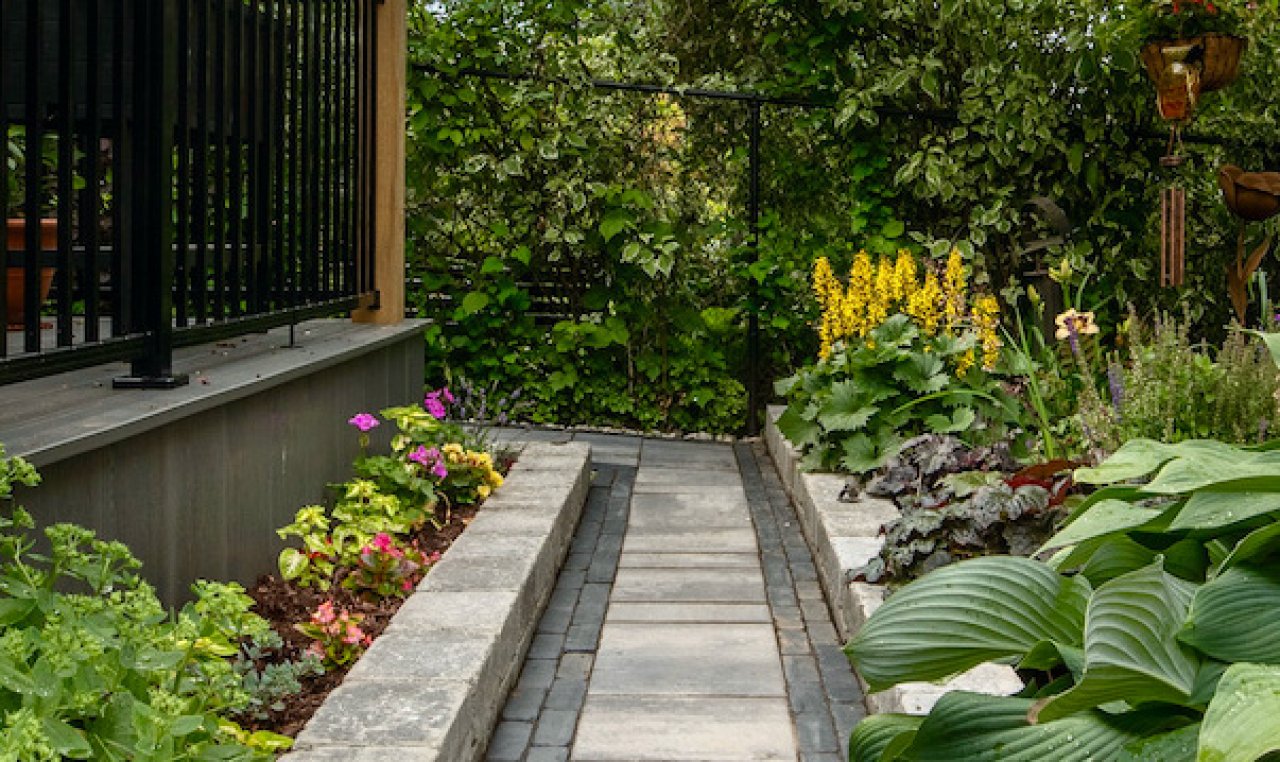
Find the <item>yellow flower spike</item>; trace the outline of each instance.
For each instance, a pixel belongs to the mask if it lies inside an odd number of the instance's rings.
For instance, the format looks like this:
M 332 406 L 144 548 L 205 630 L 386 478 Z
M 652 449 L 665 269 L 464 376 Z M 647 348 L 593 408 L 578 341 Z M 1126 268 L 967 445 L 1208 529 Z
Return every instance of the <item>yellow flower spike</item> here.
M 941 320 L 940 305 L 943 299 L 943 292 L 937 276 L 934 272 L 928 271 L 920 288 L 912 294 L 908 301 L 907 312 L 926 336 L 933 336 L 937 331 Z
M 976 362 L 976 350 L 970 349 L 956 357 L 955 376 L 960 377 L 966 375 Z
M 953 249 L 947 261 L 944 274 L 943 289 L 945 297 L 945 305 L 946 325 L 948 330 L 952 329 L 962 321 L 966 315 L 967 297 L 966 269 L 961 255 L 958 249 Z
M 868 301 L 866 320 L 869 331 L 879 326 L 887 317 L 894 298 L 894 267 L 888 260 L 882 257 L 878 264 L 871 293 L 871 297 Z
M 915 258 L 908 250 L 903 249 L 899 251 L 895 267 L 895 283 L 896 293 L 895 298 L 905 303 L 919 288 Z
M 849 329 L 850 335 L 865 336 L 873 326 L 869 324 L 867 312 L 873 289 L 874 269 L 869 255 L 865 250 L 859 252 L 854 259 L 844 307 L 844 320 Z
M 1003 344 L 999 334 L 999 303 L 993 295 L 982 295 L 977 298 L 971 311 L 971 316 L 982 347 L 982 365 L 985 370 L 993 370 L 999 358 L 1000 350 Z

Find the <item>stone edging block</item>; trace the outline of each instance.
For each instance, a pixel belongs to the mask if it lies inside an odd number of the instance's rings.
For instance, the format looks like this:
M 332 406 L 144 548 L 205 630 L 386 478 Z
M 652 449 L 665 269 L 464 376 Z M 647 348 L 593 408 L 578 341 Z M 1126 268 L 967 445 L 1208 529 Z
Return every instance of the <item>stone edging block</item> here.
M 282 758 L 288 762 L 386 761 L 455 762 L 481 759 L 509 691 L 516 678 L 569 547 L 586 500 L 590 479 L 590 445 L 579 443 L 527 443 L 507 479 L 394 616 L 385 633 L 369 648 L 298 736 L 294 751 Z
M 783 483 L 796 506 L 802 529 L 814 556 L 819 578 L 832 608 L 836 625 L 845 640 L 853 636 L 885 599 L 885 586 L 847 581 L 850 573 L 878 554 L 883 544 L 880 527 L 899 517 L 901 513 L 890 500 L 864 498 L 852 503 L 840 502 L 839 496 L 845 484 L 845 477 L 828 473 L 804 473 L 799 466 L 799 454 L 778 430 L 776 422 L 784 408 L 772 405 L 766 417 L 765 441 Z M 983 664 L 943 684 L 909 683 L 866 696 L 867 708 L 874 713 L 927 714 L 942 694 L 952 690 L 963 690 L 1005 696 L 1020 691 L 1023 685 L 1011 668 L 1001 665 Z M 868 687 L 859 674 L 864 691 Z

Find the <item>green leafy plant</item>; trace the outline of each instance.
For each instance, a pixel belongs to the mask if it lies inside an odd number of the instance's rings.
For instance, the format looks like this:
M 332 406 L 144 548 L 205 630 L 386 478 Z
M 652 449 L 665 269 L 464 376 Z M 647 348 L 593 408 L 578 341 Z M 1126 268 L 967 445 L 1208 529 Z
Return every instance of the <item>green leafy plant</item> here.
M 72 524 L 55 524 L 43 530 L 49 551 L 34 554 L 33 517 L 12 502 L 14 486 L 33 486 L 39 481 L 34 469 L 19 458 L 6 459 L 0 448 L 0 500 L 7 504 L 0 518 L 0 738 L 0 758 L 38 762 L 67 759 L 194 760 L 220 759 L 258 760 L 289 747 L 291 740 L 268 732 L 247 733 L 229 719 L 251 703 L 232 660 L 243 640 L 262 636 L 270 626 L 248 610 L 251 602 L 238 585 L 203 582 L 193 587 L 195 599 L 175 615 L 168 615 L 151 588 L 135 573 L 140 565 L 123 544 L 98 539 L 90 530 Z
M 286 698 L 302 691 L 302 678 L 324 674 L 323 660 L 313 653 L 308 653 L 297 659 L 288 659 L 281 657 L 286 645 L 279 634 L 273 630 L 245 639 L 232 665 L 243 680 L 243 689 L 249 697 L 246 705 L 236 716 L 256 721 L 266 720 L 271 712 L 284 710 Z
M 778 383 L 775 390 L 788 399 L 788 407 L 777 423 L 781 432 L 803 452 L 802 467 L 863 473 L 880 467 L 896 454 L 908 438 L 924 431 L 955 433 L 970 442 L 994 441 L 1004 436 L 1021 415 L 1016 402 L 1003 390 L 996 378 L 976 368 L 959 377 L 951 370 L 956 358 L 973 351 L 976 339 L 973 335 L 925 337 L 906 315 L 893 315 L 870 332 L 868 341 L 834 349 L 830 356 Z
M 931 758 L 1030 760 L 1052 754 L 1054 759 L 1256 760 L 1280 747 L 1272 706 L 1280 686 L 1280 580 L 1275 571 L 1275 554 L 1280 548 L 1280 451 L 1267 447 L 1248 449 L 1200 439 L 1174 444 L 1135 439 L 1097 467 L 1078 469 L 1076 479 L 1102 487 L 1075 509 L 1044 551 L 1057 551 L 1049 563 L 1005 556 L 974 559 L 938 570 L 901 589 L 875 613 L 846 649 L 873 691 L 914 680 L 936 680 L 991 660 L 1016 663 L 1028 680 L 1021 697 L 990 697 L 958 692 L 947 695 L 926 718 L 874 718 L 859 726 L 851 741 L 851 760 Z
M 438 552 L 429 558 L 417 548 L 403 546 L 384 532 L 374 537 L 370 544 L 363 547 L 349 572 L 342 582 L 344 588 L 364 593 L 375 599 L 406 596 L 412 591 L 431 563 L 439 559 Z
M 1112 360 L 1108 373 L 1109 401 L 1081 396 L 1081 417 L 1085 423 L 1082 435 L 1095 447 L 1109 453 L 1130 439 L 1149 438 L 1171 443 L 1189 439 L 1210 438 L 1238 444 L 1251 444 L 1265 441 L 1280 416 L 1280 372 L 1261 347 L 1242 332 L 1231 332 L 1217 351 L 1191 339 L 1192 324 L 1188 316 L 1180 320 L 1167 315 L 1157 316 L 1151 329 L 1145 328 L 1135 314 L 1131 314 L 1123 334 L 1128 356 Z
M 1063 517 L 1062 505 L 1071 487 L 1070 479 L 1059 474 L 1070 465 L 1059 461 L 1019 470 L 1005 445 L 971 448 L 953 436 L 923 435 L 905 443 L 901 452 L 867 481 L 865 494 L 895 501 L 901 516 L 884 527 L 885 540 L 879 555 L 855 573 L 862 580 L 899 586 L 942 566 L 972 557 L 1005 553 L 1028 556 L 1053 534 L 1055 523 Z

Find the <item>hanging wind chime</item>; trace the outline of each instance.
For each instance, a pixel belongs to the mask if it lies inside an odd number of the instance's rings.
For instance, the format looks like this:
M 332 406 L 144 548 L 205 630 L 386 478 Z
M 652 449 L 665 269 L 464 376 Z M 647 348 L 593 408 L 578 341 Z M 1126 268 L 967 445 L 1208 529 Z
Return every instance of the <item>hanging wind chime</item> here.
M 1170 136 L 1160 165 L 1174 171 L 1186 161 L 1182 154 L 1182 130 L 1192 119 L 1201 94 L 1222 88 L 1233 82 L 1238 73 L 1238 64 L 1245 42 L 1243 38 L 1221 34 L 1204 34 L 1190 39 L 1150 42 L 1142 48 L 1142 57 L 1148 73 L 1156 87 L 1159 115 L 1170 124 Z M 1185 273 L 1185 221 L 1186 191 L 1176 180 L 1161 190 L 1161 238 L 1160 283 L 1162 287 L 1181 287 Z

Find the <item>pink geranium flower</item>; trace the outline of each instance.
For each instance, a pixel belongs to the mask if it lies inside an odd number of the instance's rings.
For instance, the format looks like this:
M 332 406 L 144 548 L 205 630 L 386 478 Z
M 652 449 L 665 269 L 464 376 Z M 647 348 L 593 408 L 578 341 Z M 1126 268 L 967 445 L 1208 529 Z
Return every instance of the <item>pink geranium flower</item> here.
M 363 432 L 367 432 L 380 425 L 380 423 L 376 417 L 369 413 L 359 413 L 348 420 L 348 423 Z

